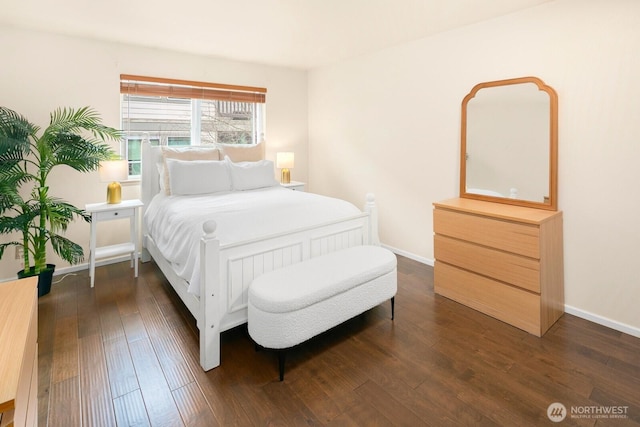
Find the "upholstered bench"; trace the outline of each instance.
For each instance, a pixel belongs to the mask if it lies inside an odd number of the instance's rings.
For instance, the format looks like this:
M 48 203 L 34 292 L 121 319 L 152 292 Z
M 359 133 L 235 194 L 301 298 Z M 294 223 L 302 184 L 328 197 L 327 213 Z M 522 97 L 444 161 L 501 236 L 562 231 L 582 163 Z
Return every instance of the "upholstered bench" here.
M 387 300 L 391 300 L 392 320 L 394 315 L 394 299 L 397 289 L 397 261 L 393 252 L 378 246 L 357 246 L 320 256 L 261 275 L 250 284 L 248 298 L 248 331 L 255 343 L 263 348 L 278 350 L 280 381 L 284 378 L 285 350 L 295 346 L 352 318 Z

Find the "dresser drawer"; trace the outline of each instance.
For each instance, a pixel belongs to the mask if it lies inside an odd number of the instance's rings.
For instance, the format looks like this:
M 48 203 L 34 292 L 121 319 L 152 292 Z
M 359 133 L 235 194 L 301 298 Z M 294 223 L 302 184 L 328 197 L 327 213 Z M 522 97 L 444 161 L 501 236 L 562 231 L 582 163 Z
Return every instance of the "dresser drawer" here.
M 538 260 L 481 246 L 440 235 L 435 235 L 434 240 L 435 259 L 485 276 L 523 288 L 533 292 L 540 293 L 540 264 Z
M 468 306 L 481 312 L 538 336 L 542 336 L 541 321 L 540 296 L 530 292 L 504 284 L 482 276 L 460 269 L 437 260 L 434 269 L 434 285 L 436 293 Z
M 98 221 L 102 221 L 116 219 L 133 217 L 136 210 L 129 208 L 124 208 L 122 209 L 105 211 L 96 213 L 96 217 Z
M 538 225 L 533 225 L 502 220 L 471 214 L 442 209 L 434 209 L 434 233 L 444 235 L 513 253 L 536 259 L 540 259 L 539 234 L 539 229 Z

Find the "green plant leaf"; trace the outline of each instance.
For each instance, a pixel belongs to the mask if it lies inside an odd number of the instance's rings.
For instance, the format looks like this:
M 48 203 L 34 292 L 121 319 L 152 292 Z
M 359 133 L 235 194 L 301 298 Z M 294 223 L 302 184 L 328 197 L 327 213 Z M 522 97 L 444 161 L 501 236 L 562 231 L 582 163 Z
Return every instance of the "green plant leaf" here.
M 114 154 L 105 140 L 121 138 L 121 132 L 102 124 L 99 114 L 88 106 L 77 109 L 67 108 L 58 108 L 51 113 L 49 126 L 43 129 L 29 122 L 25 117 L 6 107 L 0 107 L 0 234 L 22 233 L 22 242 L 10 242 L 1 244 L 0 258 L 6 247 L 17 244 L 23 246 L 25 267 L 29 267 L 31 256 L 34 261 L 34 269 L 37 273 L 46 267 L 46 248 L 49 243 L 61 258 L 72 264 L 82 261 L 83 255 L 82 247 L 57 233 L 66 231 L 70 222 L 78 217 L 90 222 L 90 216 L 84 211 L 61 199 L 50 197 L 47 179 L 52 169 L 59 165 L 65 165 L 80 172 L 87 172 L 97 169 L 101 160 L 112 158 Z
M 59 255 L 62 259 L 72 264 L 76 264 L 84 260 L 84 255 L 83 250 L 81 246 L 62 236 L 55 234 L 50 234 L 50 240 L 55 253 Z

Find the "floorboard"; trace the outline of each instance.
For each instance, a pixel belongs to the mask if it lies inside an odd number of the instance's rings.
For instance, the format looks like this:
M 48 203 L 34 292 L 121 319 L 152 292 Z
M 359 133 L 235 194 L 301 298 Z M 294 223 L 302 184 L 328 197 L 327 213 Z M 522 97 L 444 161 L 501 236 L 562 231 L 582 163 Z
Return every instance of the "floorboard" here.
M 541 339 L 433 293 L 433 268 L 399 256 L 395 320 L 390 320 L 390 304 L 385 303 L 289 351 L 284 382 L 278 381 L 277 358 L 271 351 L 256 351 L 244 325 L 222 334 L 222 366 L 205 373 L 199 366 L 198 333 L 194 320 L 153 262 L 142 264 L 136 280 L 128 262 L 97 267 L 95 287 L 91 289 L 87 272 L 68 275 L 53 285 L 51 293 L 39 299 L 39 353 L 38 422 L 40 426 L 299 426 L 355 426 L 548 425 L 547 409 L 551 403 L 560 402 L 569 410 L 581 411 L 581 417 L 568 415 L 563 424 L 590 426 L 613 425 L 640 426 L 640 339 L 566 314 Z M 614 408 L 624 408 L 624 419 L 584 414 L 585 410 Z

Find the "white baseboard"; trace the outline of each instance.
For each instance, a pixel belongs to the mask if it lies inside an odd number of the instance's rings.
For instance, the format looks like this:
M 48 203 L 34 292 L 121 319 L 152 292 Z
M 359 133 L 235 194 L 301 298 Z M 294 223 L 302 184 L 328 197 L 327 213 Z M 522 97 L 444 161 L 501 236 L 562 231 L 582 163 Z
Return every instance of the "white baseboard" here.
M 388 249 L 397 254 L 416 261 L 434 267 L 434 260 L 416 255 L 412 253 L 404 251 L 400 249 L 383 244 L 380 245 Z
M 90 265 L 87 263 L 83 263 L 74 265 L 55 269 L 54 276 L 62 275 L 88 269 Z M 96 261 L 96 267 L 127 261 L 131 259 L 130 255 L 122 255 L 122 256 Z
M 565 312 L 567 313 L 606 327 L 625 333 L 632 336 L 640 338 L 640 328 L 636 327 L 601 316 L 575 307 L 565 304 Z
M 640 338 L 640 328 L 617 321 L 568 305 L 565 305 L 565 312 L 575 316 L 592 322 L 627 334 L 636 337 Z M 430 266 L 434 267 L 434 260 L 422 257 L 416 255 L 391 246 L 382 244 L 382 246 L 397 254 Z
M 54 272 L 54 277 L 57 276 L 65 275 L 88 269 L 89 265 L 88 262 L 59 268 L 57 266 Z M 96 267 L 127 261 L 131 259 L 129 255 L 122 255 L 122 256 L 96 261 Z M 16 276 L 11 278 L 0 279 L 0 283 L 2 282 L 16 280 Z M 55 279 L 53 283 L 56 283 Z
M 607 318 L 569 305 L 565 305 L 565 312 L 575 316 L 595 323 L 627 334 L 636 337 L 640 338 L 640 328 Z M 434 260 L 416 255 L 412 253 L 405 251 L 383 244 L 382 246 L 397 254 L 416 261 L 430 266 L 434 266 Z M 54 276 L 63 275 L 83 270 L 88 269 L 88 263 L 85 263 L 56 269 Z M 126 261 L 130 259 L 129 255 L 124 255 L 119 257 L 103 260 L 96 262 L 96 266 L 101 266 Z M 9 280 L 16 280 L 14 279 L 6 279 Z

